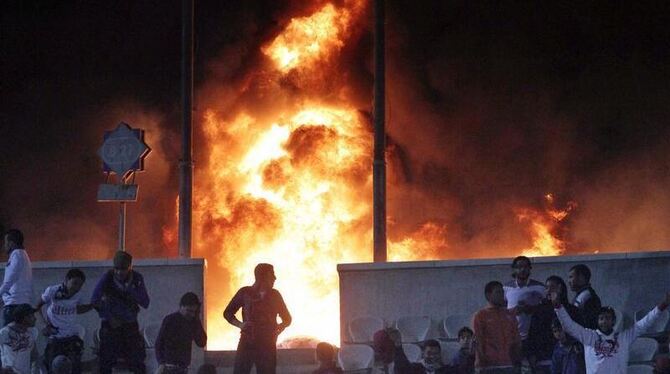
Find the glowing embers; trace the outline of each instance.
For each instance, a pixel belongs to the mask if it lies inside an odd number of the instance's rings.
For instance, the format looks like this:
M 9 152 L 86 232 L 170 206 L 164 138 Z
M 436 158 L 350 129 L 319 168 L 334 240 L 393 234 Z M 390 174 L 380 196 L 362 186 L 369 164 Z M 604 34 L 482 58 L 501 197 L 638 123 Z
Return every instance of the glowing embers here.
M 336 8 L 331 4 L 327 4 L 319 11 L 309 16 L 292 19 L 284 31 L 280 34 L 267 46 L 263 48 L 263 52 L 273 60 L 277 69 L 283 72 L 287 72 L 296 67 L 310 65 L 336 51 L 344 45 L 343 39 L 351 21 L 351 12 L 345 8 Z

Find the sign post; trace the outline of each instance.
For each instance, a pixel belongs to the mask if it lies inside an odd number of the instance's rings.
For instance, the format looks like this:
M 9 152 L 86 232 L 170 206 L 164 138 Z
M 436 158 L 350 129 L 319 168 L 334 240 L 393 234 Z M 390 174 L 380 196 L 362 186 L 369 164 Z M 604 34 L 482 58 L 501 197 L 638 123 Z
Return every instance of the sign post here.
M 103 144 L 98 153 L 103 162 L 103 171 L 105 175 L 105 182 L 98 187 L 97 202 L 120 202 L 118 241 L 118 250 L 125 251 L 126 233 L 126 203 L 137 201 L 138 185 L 134 184 L 135 172 L 144 170 L 144 158 L 149 154 L 151 150 L 144 141 L 144 131 L 140 129 L 134 129 L 124 122 L 120 122 L 114 130 L 105 132 Z M 111 174 L 115 174 L 117 179 L 116 183 L 109 183 Z

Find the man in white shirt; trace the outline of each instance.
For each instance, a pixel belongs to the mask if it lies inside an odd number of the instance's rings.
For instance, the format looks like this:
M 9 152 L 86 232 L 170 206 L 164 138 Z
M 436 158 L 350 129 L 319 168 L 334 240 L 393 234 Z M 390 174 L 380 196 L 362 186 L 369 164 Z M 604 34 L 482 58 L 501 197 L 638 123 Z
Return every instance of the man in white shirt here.
M 0 329 L 0 347 L 3 369 L 10 369 L 17 374 L 31 374 L 31 363 L 35 362 L 37 358 L 36 341 L 38 334 L 38 330 L 34 327 L 36 321 L 34 313 L 37 311 L 28 304 L 22 304 L 13 309 L 13 322 Z
M 522 342 L 522 353 L 524 358 L 528 358 L 529 354 L 528 340 L 527 340 L 530 327 L 531 319 L 537 305 L 539 305 L 544 298 L 546 293 L 545 285 L 541 282 L 530 278 L 532 266 L 529 258 L 525 256 L 517 256 L 512 263 L 512 274 L 513 280 L 506 283 L 503 288 L 508 307 L 517 317 L 519 334 Z M 531 365 L 535 364 L 530 362 Z
M 64 283 L 47 287 L 42 296 L 36 308 L 41 311 L 42 306 L 46 305 L 45 332 L 49 339 L 44 356 L 44 363 L 49 373 L 54 373 L 52 361 L 57 357 L 62 355 L 68 358 L 72 365 L 72 373 L 77 374 L 81 373 L 81 355 L 84 343 L 79 335 L 81 326 L 77 322 L 77 314 L 82 314 L 92 310 L 92 304 L 82 304 L 80 290 L 85 281 L 85 274 L 79 269 L 72 269 L 67 272 Z
M 33 289 L 32 284 L 32 274 L 31 263 L 26 251 L 23 247 L 24 238 L 22 232 L 16 229 L 11 229 L 4 234 L 3 239 L 3 249 L 7 254 L 9 258 L 5 271 L 3 283 L 0 287 L 0 294 L 4 303 L 3 311 L 4 323 L 5 326 L 13 321 L 13 310 L 20 305 L 26 304 L 31 305 Z
M 587 374 L 626 374 L 628 365 L 630 347 L 635 339 L 646 332 L 658 319 L 670 303 L 670 292 L 668 292 L 663 300 L 643 318 L 630 327 L 620 332 L 615 332 L 613 328 L 616 322 L 616 315 L 613 309 L 609 307 L 602 307 L 598 317 L 598 326 L 596 330 L 585 328 L 573 321 L 562 306 L 557 293 L 551 293 L 550 297 L 555 308 L 556 314 L 566 332 L 584 345 L 584 351 Z

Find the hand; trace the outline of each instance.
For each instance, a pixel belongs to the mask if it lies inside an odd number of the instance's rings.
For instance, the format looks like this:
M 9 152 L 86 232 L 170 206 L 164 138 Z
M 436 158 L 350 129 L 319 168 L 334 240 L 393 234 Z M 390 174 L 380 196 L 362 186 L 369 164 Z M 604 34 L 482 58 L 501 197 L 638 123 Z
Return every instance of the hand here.
M 239 325 L 239 327 L 242 331 L 243 330 L 250 328 L 253 326 L 253 322 L 247 321 L 243 322 Z

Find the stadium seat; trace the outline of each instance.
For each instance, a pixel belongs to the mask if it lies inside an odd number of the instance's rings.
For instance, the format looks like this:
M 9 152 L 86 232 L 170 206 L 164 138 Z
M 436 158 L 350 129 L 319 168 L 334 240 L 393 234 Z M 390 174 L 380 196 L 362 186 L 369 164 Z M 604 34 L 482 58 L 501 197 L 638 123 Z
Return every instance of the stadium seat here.
M 403 343 L 414 343 L 424 341 L 431 325 L 431 321 L 430 317 L 424 316 L 407 316 L 401 317 L 396 321 L 396 328 L 400 331 Z
M 457 339 L 457 335 L 459 330 L 463 327 L 472 327 L 471 324 L 472 317 L 468 315 L 457 314 L 451 315 L 445 318 L 443 322 L 443 327 L 445 331 L 447 337 L 453 339 Z
M 343 345 L 338 352 L 338 360 L 341 368 L 346 371 L 353 370 L 371 369 L 374 361 L 374 351 L 370 346 L 361 344 L 353 344 L 349 345 Z
M 353 319 L 349 324 L 349 332 L 353 343 L 368 343 L 372 342 L 374 333 L 384 328 L 384 322 L 381 318 L 375 317 L 367 316 Z
M 417 362 L 421 359 L 422 353 L 421 349 L 418 345 L 414 344 L 402 344 L 403 351 L 410 362 Z
M 633 342 L 630 347 L 629 362 L 648 362 L 653 360 L 656 351 L 658 347 L 658 342 L 654 339 L 650 338 L 640 337 Z

